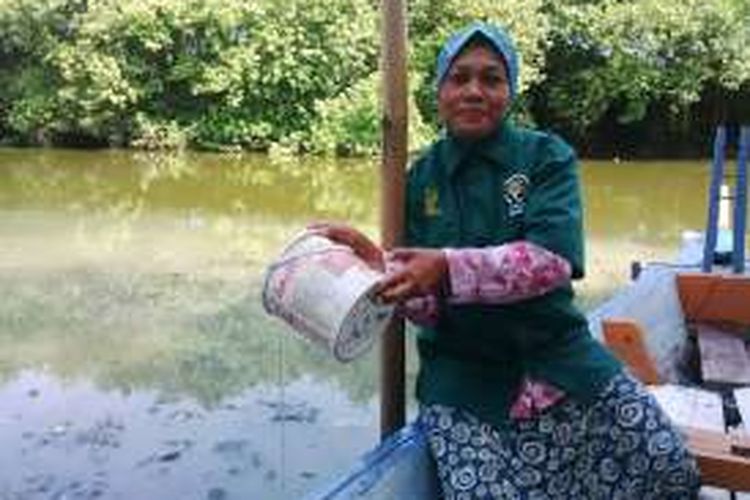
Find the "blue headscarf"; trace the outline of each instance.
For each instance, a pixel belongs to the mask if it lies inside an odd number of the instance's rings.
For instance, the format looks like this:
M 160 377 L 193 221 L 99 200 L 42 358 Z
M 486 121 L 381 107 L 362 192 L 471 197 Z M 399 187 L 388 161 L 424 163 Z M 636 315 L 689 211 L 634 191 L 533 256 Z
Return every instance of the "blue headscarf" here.
M 518 82 L 518 56 L 513 41 L 504 29 L 487 23 L 475 22 L 450 37 L 445 43 L 439 54 L 437 62 L 437 86 L 439 87 L 446 75 L 452 63 L 466 45 L 476 37 L 480 37 L 489 43 L 500 55 L 503 59 L 507 68 L 510 96 L 511 101 L 516 97 Z

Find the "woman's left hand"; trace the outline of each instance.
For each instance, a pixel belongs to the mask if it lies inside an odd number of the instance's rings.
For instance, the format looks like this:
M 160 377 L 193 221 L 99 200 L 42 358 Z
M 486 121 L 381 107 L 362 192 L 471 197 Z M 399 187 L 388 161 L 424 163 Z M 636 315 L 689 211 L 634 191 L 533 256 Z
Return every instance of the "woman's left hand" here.
M 382 250 L 362 232 L 346 224 L 331 222 L 318 222 L 308 225 L 307 230 L 321 235 L 335 242 L 348 246 L 368 265 L 372 268 L 379 271 L 384 271 L 384 263 Z
M 448 271 L 448 265 L 445 255 L 441 250 L 431 249 L 405 248 L 407 249 L 395 249 L 387 253 L 388 267 L 393 267 L 394 271 L 381 281 L 376 293 L 385 303 L 403 302 L 411 298 L 428 295 L 439 291 Z

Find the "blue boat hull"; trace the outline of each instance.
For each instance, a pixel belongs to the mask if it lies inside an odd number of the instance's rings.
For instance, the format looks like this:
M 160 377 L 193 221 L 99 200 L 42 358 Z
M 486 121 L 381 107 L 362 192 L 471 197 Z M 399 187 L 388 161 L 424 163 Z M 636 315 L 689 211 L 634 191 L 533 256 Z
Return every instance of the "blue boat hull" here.
M 365 455 L 346 473 L 337 480 L 320 490 L 305 497 L 310 500 L 376 499 L 381 500 L 389 499 L 432 500 L 439 498 L 439 489 L 434 462 L 431 457 L 424 436 L 419 429 L 418 424 L 410 424 L 388 438 L 376 448 Z

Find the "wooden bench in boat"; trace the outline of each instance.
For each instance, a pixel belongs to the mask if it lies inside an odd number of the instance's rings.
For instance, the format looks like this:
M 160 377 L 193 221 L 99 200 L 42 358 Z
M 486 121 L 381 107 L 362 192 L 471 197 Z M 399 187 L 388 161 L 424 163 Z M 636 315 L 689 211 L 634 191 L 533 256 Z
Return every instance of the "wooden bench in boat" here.
M 696 331 L 700 354 L 702 381 L 708 386 L 741 386 L 750 385 L 750 355 L 747 348 L 745 336 L 750 324 L 750 276 L 741 276 L 706 274 L 686 274 L 677 276 L 677 285 L 686 320 Z
M 701 323 L 695 325 L 695 330 L 700 352 L 700 367 L 702 383 L 706 386 L 719 388 L 736 386 L 740 387 L 750 385 L 750 357 L 745 340 L 742 336 L 731 330 L 724 329 L 712 324 Z
M 727 434 L 724 427 L 724 416 L 721 398 L 718 394 L 700 389 L 674 386 L 670 400 L 658 386 L 662 382 L 659 372 L 647 348 L 646 334 L 636 320 L 625 317 L 609 317 L 602 319 L 602 340 L 631 370 L 643 382 L 654 387 L 653 392 L 687 437 L 688 443 L 698 462 L 704 484 L 736 491 L 750 491 L 750 387 L 738 388 L 733 392 L 744 427 Z M 750 386 L 750 358 L 743 336 L 750 327 L 750 277 L 744 276 L 695 273 L 677 273 L 675 280 L 684 323 L 696 330 L 701 356 L 702 379 L 710 385 L 729 386 Z
M 688 322 L 723 323 L 732 324 L 746 328 L 750 326 L 750 275 L 730 275 L 699 273 L 678 273 L 676 276 L 678 293 L 685 317 Z

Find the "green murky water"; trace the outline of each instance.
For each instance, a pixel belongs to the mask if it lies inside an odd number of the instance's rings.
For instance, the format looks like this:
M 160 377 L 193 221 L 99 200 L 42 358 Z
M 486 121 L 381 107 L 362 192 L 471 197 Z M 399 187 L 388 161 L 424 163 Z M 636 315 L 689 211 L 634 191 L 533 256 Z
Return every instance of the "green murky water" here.
M 377 235 L 378 165 L 373 161 L 301 160 L 203 154 L 163 155 L 116 151 L 92 152 L 0 149 L 0 443 L 0 499 L 73 498 L 167 499 L 291 499 L 319 487 L 375 442 L 378 433 L 377 368 L 375 353 L 343 366 L 324 353 L 298 340 L 285 326 L 263 314 L 259 298 L 263 268 L 289 239 L 311 220 L 332 219 L 349 221 L 373 236 Z M 703 227 L 707 172 L 706 162 L 686 163 L 585 163 L 582 171 L 586 207 L 588 277 L 578 286 L 582 304 L 592 306 L 627 280 L 631 260 L 667 260 L 676 254 L 682 230 Z M 413 378 L 415 367 L 412 359 L 407 373 Z

